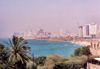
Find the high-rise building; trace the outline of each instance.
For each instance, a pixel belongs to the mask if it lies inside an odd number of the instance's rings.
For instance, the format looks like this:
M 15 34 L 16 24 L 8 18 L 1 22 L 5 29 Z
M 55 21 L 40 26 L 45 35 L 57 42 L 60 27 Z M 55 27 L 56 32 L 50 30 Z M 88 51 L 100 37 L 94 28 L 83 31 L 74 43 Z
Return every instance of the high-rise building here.
M 86 36 L 89 36 L 89 24 L 87 24 L 86 27 Z
M 83 37 L 86 37 L 86 26 L 83 26 Z
M 83 36 L 83 26 L 79 26 L 78 30 L 79 36 L 80 37 L 82 38 Z
M 89 35 L 93 38 L 95 38 L 98 33 L 97 34 L 98 26 L 96 23 L 91 23 L 93 24 L 89 24 Z
M 44 30 L 39 28 L 37 34 L 37 36 L 41 34 L 44 34 Z
M 79 26 L 79 30 L 78 28 L 79 33 L 79 37 L 81 37 L 92 38 L 90 37 L 94 38 L 99 37 L 99 26 L 95 23 L 91 23 L 93 24 L 86 24 L 86 26 Z
M 66 32 L 62 29 L 60 31 L 60 35 L 63 36 L 65 36 Z
M 32 34 L 32 30 L 29 31 L 29 35 L 31 38 Z

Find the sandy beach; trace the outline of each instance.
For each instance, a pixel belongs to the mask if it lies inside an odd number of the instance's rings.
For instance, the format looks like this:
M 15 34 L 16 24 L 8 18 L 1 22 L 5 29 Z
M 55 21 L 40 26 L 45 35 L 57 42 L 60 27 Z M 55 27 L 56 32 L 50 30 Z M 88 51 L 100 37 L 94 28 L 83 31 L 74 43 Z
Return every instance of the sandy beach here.
M 80 44 L 83 45 L 88 46 L 86 45 L 91 45 L 90 42 L 84 41 L 72 41 L 72 43 Z

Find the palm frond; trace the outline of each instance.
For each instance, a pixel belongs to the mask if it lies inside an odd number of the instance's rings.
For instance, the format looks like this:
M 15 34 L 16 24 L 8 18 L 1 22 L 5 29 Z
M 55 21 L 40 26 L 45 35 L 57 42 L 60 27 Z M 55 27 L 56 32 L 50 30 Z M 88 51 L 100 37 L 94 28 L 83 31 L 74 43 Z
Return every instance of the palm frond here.
M 12 43 L 9 37 L 10 46 L 11 44 L 12 46 Z
M 10 60 L 8 61 L 11 61 L 14 54 L 12 54 L 14 53 L 10 54 L 8 59 Z
M 9 56 L 9 55 L 11 52 L 12 51 L 7 51 L 5 54 L 5 56 Z
M 32 49 L 28 46 L 25 45 L 20 48 L 23 48 Z
M 19 51 L 22 52 L 23 51 L 30 52 L 32 50 L 25 48 L 23 48 Z
M 29 57 L 31 57 L 33 56 L 29 53 L 25 53 L 29 55 Z
M 12 42 L 13 40 L 13 45 L 16 46 L 18 41 L 18 37 L 14 36 L 13 37 Z
M 29 60 L 29 58 L 23 54 L 21 52 L 20 55 L 23 59 L 23 63 L 26 63 L 27 60 Z M 26 61 L 25 62 L 25 60 L 26 60 Z
M 18 48 L 20 42 L 24 40 L 21 36 L 18 40 L 17 45 Z
M 10 50 L 11 52 L 11 48 L 5 47 L 4 50 L 9 51 Z
M 29 52 L 26 52 L 26 51 L 22 51 L 23 54 L 29 57 L 32 57 L 32 55 Z M 29 54 L 27 55 L 27 54 Z M 29 56 L 28 55 L 29 55 Z
M 4 41 L 4 43 L 5 43 L 11 47 L 11 46 L 8 42 Z
M 27 46 L 23 46 L 19 48 L 20 52 L 22 50 L 22 51 L 25 50 L 30 52 L 31 50 L 30 51 L 31 48 Z M 20 50 L 20 49 L 21 49 L 21 50 Z
M 27 51 L 30 52 L 32 51 L 29 49 L 22 49 Z
M 23 65 L 23 61 L 21 56 L 19 56 L 21 55 L 17 53 L 16 56 L 17 54 L 17 60 L 20 61 L 20 59 Z
M 16 55 L 13 55 L 12 62 L 15 63 L 16 61 Z
M 19 47 L 21 47 L 23 45 L 29 43 L 27 42 L 29 41 L 25 40 L 19 43 Z

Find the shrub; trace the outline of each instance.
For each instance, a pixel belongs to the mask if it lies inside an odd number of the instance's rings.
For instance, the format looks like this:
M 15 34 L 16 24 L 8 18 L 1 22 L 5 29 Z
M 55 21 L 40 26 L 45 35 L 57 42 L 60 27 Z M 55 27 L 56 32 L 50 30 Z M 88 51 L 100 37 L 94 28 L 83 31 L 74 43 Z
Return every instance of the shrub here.
M 65 66 L 67 65 L 62 62 L 56 62 L 54 65 L 53 69 L 66 69 L 67 67 Z
M 64 58 L 64 60 L 68 59 L 65 57 L 54 54 L 51 55 L 46 58 L 46 61 L 44 65 L 44 69 L 53 69 L 54 65 L 54 63 L 58 62 L 62 62 Z
M 37 65 L 43 66 L 45 62 L 46 58 L 46 56 L 40 56 L 35 58 L 34 57 L 34 61 L 36 64 Z
M 81 52 L 81 48 L 77 48 L 79 49 L 75 49 L 74 54 L 74 56 L 79 56 Z
M 57 62 L 55 63 L 53 68 L 56 69 L 79 69 L 85 66 L 86 65 L 86 61 L 82 60 L 71 60 L 69 61 L 61 62 Z
M 90 50 L 88 46 L 84 46 L 86 47 L 82 47 L 81 54 L 83 55 L 87 55 L 87 53 L 91 55 L 91 54 Z
M 61 60 L 63 61 L 61 62 L 67 61 L 69 60 L 65 58 Z
M 82 47 L 82 49 L 80 48 L 74 50 L 74 56 L 76 56 L 87 55 L 87 54 L 91 55 L 90 49 L 86 46 Z M 72 57 L 73 57 L 72 53 L 71 56 Z

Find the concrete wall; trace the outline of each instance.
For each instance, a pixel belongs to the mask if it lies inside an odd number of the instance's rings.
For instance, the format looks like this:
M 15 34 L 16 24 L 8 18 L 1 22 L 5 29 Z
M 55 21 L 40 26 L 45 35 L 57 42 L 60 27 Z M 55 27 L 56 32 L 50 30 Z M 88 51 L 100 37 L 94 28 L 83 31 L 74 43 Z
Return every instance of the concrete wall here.
M 92 40 L 91 43 L 90 52 L 91 50 L 92 55 L 96 56 L 100 56 L 100 41 L 98 40 Z

